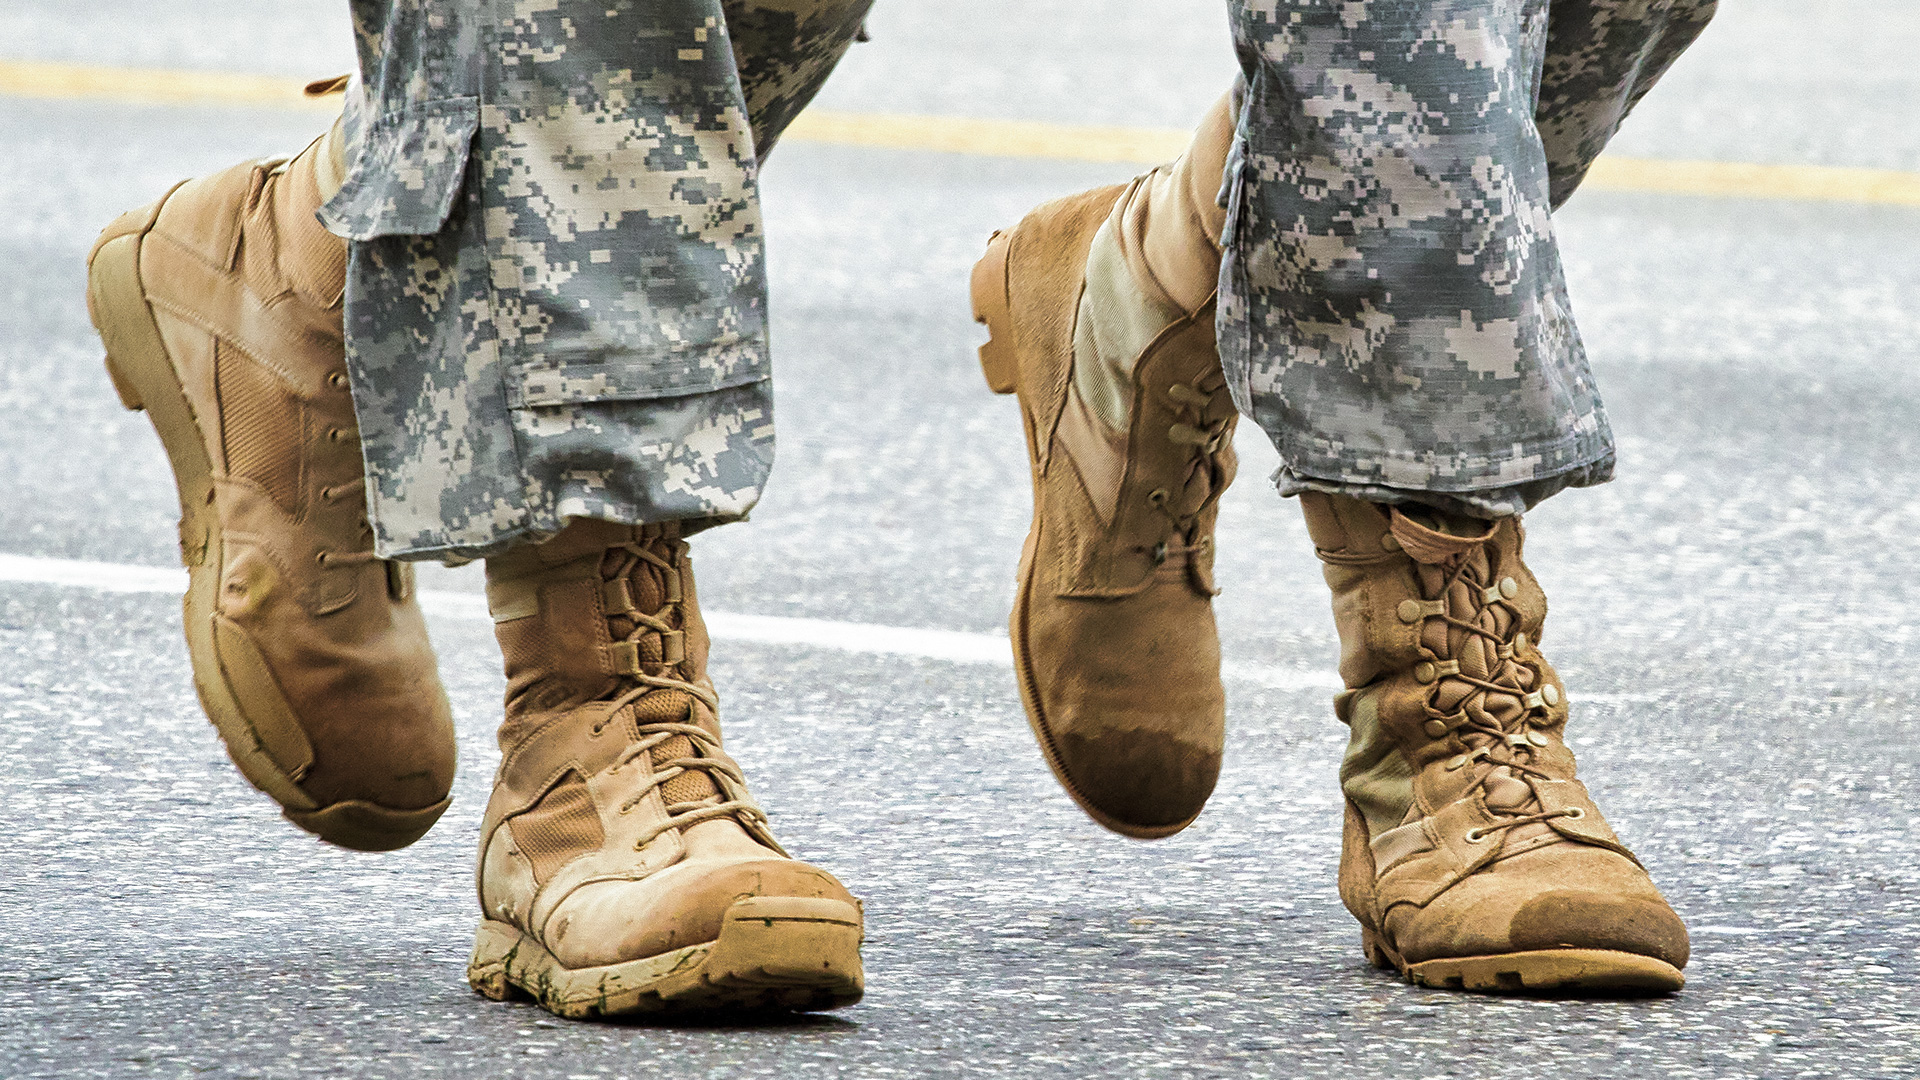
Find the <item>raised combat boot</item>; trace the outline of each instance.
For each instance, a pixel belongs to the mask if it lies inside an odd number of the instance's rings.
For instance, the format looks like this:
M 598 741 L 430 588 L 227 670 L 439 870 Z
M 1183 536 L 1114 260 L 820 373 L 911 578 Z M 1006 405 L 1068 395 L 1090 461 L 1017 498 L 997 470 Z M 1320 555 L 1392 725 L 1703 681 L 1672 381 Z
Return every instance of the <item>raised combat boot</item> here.
M 991 332 L 979 355 L 991 389 L 1018 395 L 1032 468 L 1034 516 L 1021 558 L 1011 634 L 1017 678 L 1031 728 L 1054 775 L 1086 813 L 1107 828 L 1139 839 L 1171 836 L 1197 818 L 1218 779 L 1224 736 L 1224 696 L 1214 612 L 1213 535 L 1218 500 L 1233 477 L 1235 413 L 1215 349 L 1213 296 L 1222 215 L 1214 201 L 1233 125 L 1228 101 L 1221 101 L 1180 160 L 1123 186 L 1103 188 L 1042 205 L 1012 229 L 996 233 L 972 274 L 973 313 Z
M 89 311 L 107 349 L 107 369 L 125 407 L 147 411 L 169 456 L 181 501 L 180 546 L 191 579 L 184 603 L 185 628 L 199 699 L 245 778 L 279 802 L 290 821 L 332 843 L 365 851 L 403 848 L 425 833 L 446 808 L 456 761 L 453 726 L 407 566 L 377 559 L 367 523 L 362 461 L 344 357 L 342 307 L 346 246 L 314 219 L 325 186 L 337 187 L 336 132 L 293 159 L 245 164 L 177 186 L 159 201 L 124 215 L 106 228 L 89 256 Z
M 1562 738 L 1568 712 L 1564 687 L 1537 648 L 1547 608 L 1541 589 L 1522 561 L 1522 530 L 1517 519 L 1471 522 L 1416 509 L 1404 512 L 1349 498 L 1309 493 L 1300 497 L 1311 537 L 1324 564 L 1342 647 L 1341 673 L 1347 688 L 1335 705 L 1352 738 L 1340 773 L 1347 814 L 1338 890 L 1361 926 L 1368 959 L 1425 986 L 1501 992 L 1557 990 L 1656 993 L 1681 989 L 1689 951 L 1688 932 L 1630 851 L 1611 830 L 1575 774 L 1575 759 Z
M 830 1009 L 857 1002 L 863 993 L 861 905 L 831 874 L 789 857 L 774 839 L 735 762 L 722 751 L 716 696 L 706 673 L 708 638 L 698 607 L 687 549 L 673 524 L 635 528 L 577 519 L 555 538 L 487 559 L 488 597 L 508 677 L 501 764 L 482 828 L 478 879 L 483 917 L 468 975 L 476 991 L 497 1001 L 524 992 L 554 1014 L 573 1018 L 708 1009 Z

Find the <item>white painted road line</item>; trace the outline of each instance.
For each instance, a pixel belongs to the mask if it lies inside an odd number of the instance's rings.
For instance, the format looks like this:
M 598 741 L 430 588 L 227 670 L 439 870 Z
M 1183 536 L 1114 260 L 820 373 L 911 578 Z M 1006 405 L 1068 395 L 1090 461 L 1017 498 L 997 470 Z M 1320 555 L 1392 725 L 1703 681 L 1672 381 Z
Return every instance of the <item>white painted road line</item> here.
M 711 611 L 704 613 L 710 633 L 716 640 L 829 649 L 851 653 L 909 656 L 960 664 L 1011 667 L 1008 638 L 1002 635 L 890 626 L 796 617 L 782 617 Z M 185 570 L 178 569 L 7 554 L 0 554 L 0 582 L 43 585 L 124 593 L 183 594 L 188 580 Z M 1283 690 L 1326 690 L 1338 687 L 1332 675 L 1228 663 L 1225 676 Z M 486 622 L 489 618 L 483 595 L 439 590 L 421 590 L 419 598 L 423 611 L 436 618 Z
M 702 613 L 714 639 L 777 645 L 807 645 L 851 652 L 916 656 L 957 663 L 1012 666 L 1007 638 L 986 634 L 876 625 L 797 617 L 780 617 L 708 611 Z M 420 594 L 422 607 L 428 614 L 448 618 L 481 621 L 490 620 L 484 597 L 479 594 L 424 590 Z
M 111 592 L 160 593 L 184 593 L 188 581 L 185 569 L 153 567 L 4 554 L 0 554 L 0 581 L 63 586 Z

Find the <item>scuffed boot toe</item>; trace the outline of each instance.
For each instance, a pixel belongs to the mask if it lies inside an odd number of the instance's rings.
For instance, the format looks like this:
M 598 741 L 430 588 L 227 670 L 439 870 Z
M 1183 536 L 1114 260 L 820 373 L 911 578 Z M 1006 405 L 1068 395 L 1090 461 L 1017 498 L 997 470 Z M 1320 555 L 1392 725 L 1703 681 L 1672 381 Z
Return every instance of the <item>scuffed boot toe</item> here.
M 739 901 L 757 897 L 837 901 L 855 910 L 858 902 L 833 876 L 822 870 L 797 860 L 768 858 L 737 862 L 707 859 L 684 862 L 643 881 L 607 881 L 586 885 L 564 900 L 546 927 L 545 939 L 554 956 L 569 968 L 599 967 L 659 956 L 677 949 L 714 942 L 720 937 L 726 915 Z
M 1155 838 L 1179 832 L 1199 816 L 1214 789 L 1222 761 L 1219 749 L 1155 731 L 1103 733 L 1090 737 L 1071 730 L 1059 738 L 1059 756 L 1066 785 L 1088 813 L 1107 828 L 1140 838 Z
M 362 800 L 352 800 L 334 803 L 316 811 L 306 812 L 283 808 L 283 815 L 296 826 L 340 847 L 363 852 L 386 852 L 406 848 L 426 834 L 451 804 L 451 797 L 445 797 L 430 805 L 414 809 L 398 809 Z
M 1524 951 L 1562 948 L 1604 950 L 1635 954 L 1657 959 L 1681 969 L 1690 959 L 1690 938 L 1683 922 L 1665 901 L 1658 897 L 1622 896 L 1583 890 L 1564 890 L 1546 893 L 1528 901 L 1514 915 L 1510 933 L 1513 950 Z

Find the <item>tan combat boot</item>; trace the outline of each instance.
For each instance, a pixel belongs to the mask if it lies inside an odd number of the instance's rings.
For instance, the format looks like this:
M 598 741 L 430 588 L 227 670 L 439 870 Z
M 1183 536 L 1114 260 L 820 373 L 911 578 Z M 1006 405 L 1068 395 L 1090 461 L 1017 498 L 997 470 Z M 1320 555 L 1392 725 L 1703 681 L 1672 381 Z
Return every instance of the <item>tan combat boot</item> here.
M 996 233 L 972 275 L 973 313 L 991 332 L 980 356 L 989 386 L 997 393 L 1018 393 L 1032 468 L 1034 519 L 1023 551 L 1011 627 L 1016 672 L 1030 725 L 1056 777 L 1085 812 L 1108 829 L 1139 838 L 1165 837 L 1186 828 L 1201 811 L 1217 780 L 1224 736 L 1224 702 L 1213 600 L 1213 537 L 1217 501 L 1233 477 L 1235 413 L 1215 349 L 1213 292 L 1219 224 L 1213 203 L 1232 126 L 1224 100 L 1181 161 L 1122 186 L 1098 189 L 1042 205 L 1013 229 Z M 1097 361 L 1101 339 L 1142 343 L 1110 376 L 1075 367 Z M 1118 276 L 1117 301 L 1082 302 Z M 1111 255 L 1090 283 L 1089 253 Z M 1169 264 L 1188 271 L 1167 282 Z
M 831 1009 L 857 1002 L 863 993 L 861 907 L 833 875 L 791 858 L 776 844 L 735 763 L 722 750 L 714 691 L 705 671 L 709 642 L 698 608 L 687 548 L 672 525 L 635 528 L 578 519 L 554 539 L 487 560 L 488 594 L 508 679 L 503 758 L 482 828 L 479 888 L 483 917 L 468 975 L 475 990 L 498 1001 L 523 991 L 553 1013 L 572 1018 L 715 1008 Z
M 402 848 L 425 833 L 446 808 L 455 765 L 454 731 L 407 566 L 376 559 L 367 522 L 362 463 L 344 358 L 341 303 L 346 250 L 315 221 L 321 171 L 332 166 L 324 138 L 292 161 L 246 164 L 178 186 L 156 203 L 124 215 L 106 228 L 89 257 L 89 310 L 108 351 L 107 368 L 124 405 L 147 411 L 171 460 L 182 508 L 180 547 L 190 574 L 184 620 L 198 696 L 244 776 L 280 803 L 288 819 L 329 842 L 366 851 Z
M 1688 932 L 1629 850 L 1615 837 L 1575 774 L 1575 760 L 1561 737 L 1568 716 L 1564 688 L 1538 648 L 1546 600 L 1521 558 L 1522 532 L 1517 518 L 1490 524 L 1409 511 L 1442 527 L 1429 527 L 1404 513 L 1350 498 L 1308 494 L 1300 499 L 1333 596 L 1347 690 L 1336 703 L 1352 732 L 1341 775 L 1347 810 L 1339 884 L 1342 900 L 1363 926 L 1363 944 L 1370 961 L 1429 987 L 1511 992 L 1557 989 L 1641 992 L 1678 991 L 1689 953 Z

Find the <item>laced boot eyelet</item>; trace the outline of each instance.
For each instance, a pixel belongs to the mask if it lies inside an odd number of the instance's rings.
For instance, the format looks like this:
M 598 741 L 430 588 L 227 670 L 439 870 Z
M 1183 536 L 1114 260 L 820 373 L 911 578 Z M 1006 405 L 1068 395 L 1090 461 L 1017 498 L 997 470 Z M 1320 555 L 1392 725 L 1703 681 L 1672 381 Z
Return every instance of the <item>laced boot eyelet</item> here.
M 328 375 L 326 380 L 328 385 L 335 389 L 346 389 L 348 386 L 348 377 L 345 372 L 336 371 Z
M 1580 820 L 1585 818 L 1585 812 L 1583 808 L 1575 807 L 1571 807 L 1562 811 L 1562 816 L 1570 820 Z
M 1211 402 L 1212 396 L 1192 385 L 1176 383 L 1169 386 L 1167 392 L 1169 398 L 1180 405 L 1190 406 L 1198 410 L 1204 410 Z
M 1147 499 L 1150 504 L 1156 507 L 1162 507 L 1166 505 L 1170 497 L 1169 492 L 1165 489 L 1154 489 L 1148 493 Z
M 315 560 L 317 565 L 324 567 L 328 564 L 331 552 L 322 550 L 316 553 Z
M 1462 838 L 1469 844 L 1478 844 L 1484 842 L 1486 838 L 1486 834 L 1479 828 L 1469 829 Z
M 1153 562 L 1155 566 L 1163 565 L 1167 561 L 1169 554 L 1169 547 L 1167 543 L 1162 541 L 1153 548 L 1150 553 Z

